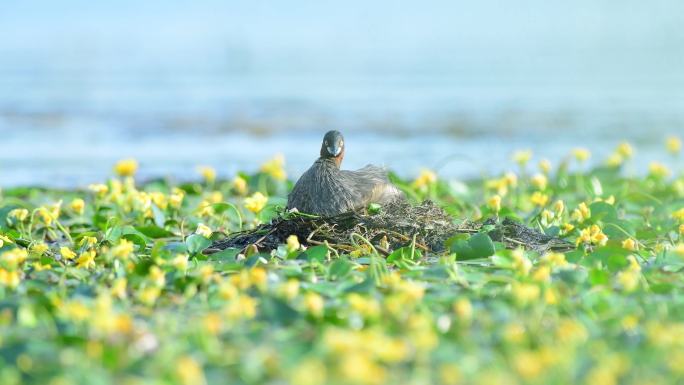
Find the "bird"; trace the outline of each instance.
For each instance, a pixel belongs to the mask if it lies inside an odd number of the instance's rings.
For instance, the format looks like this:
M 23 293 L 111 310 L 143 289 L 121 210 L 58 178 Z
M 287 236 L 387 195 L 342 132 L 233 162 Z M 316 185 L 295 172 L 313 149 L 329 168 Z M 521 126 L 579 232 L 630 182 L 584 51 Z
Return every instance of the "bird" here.
M 345 153 L 345 143 L 343 135 L 339 131 L 333 130 L 327 132 L 324 136 L 320 151 L 320 156 L 307 171 L 303 173 L 296 183 L 288 196 L 287 209 L 327 217 L 367 208 L 373 202 L 382 206 L 405 199 L 403 192 L 390 182 L 385 168 L 369 165 L 354 171 L 340 169 Z

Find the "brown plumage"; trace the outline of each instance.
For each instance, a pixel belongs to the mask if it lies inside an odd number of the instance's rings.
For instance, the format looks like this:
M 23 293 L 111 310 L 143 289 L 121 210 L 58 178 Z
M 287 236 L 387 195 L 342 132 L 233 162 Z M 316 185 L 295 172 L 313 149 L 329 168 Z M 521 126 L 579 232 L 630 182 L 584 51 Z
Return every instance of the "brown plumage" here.
M 325 135 L 321 149 L 321 155 L 307 171 L 298 180 L 288 198 L 287 209 L 296 208 L 301 212 L 327 216 L 335 215 L 364 208 L 373 203 L 384 205 L 395 201 L 405 199 L 403 193 L 390 182 L 384 169 L 373 165 L 368 165 L 356 171 L 341 170 L 340 166 L 344 155 L 344 139 L 338 131 L 330 131 Z

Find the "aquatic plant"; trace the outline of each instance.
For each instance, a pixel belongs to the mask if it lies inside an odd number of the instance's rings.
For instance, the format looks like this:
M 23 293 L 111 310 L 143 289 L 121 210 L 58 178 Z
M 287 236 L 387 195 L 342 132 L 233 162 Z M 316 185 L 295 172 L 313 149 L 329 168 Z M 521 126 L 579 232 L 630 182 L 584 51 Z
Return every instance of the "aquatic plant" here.
M 414 201 L 430 198 L 457 224 L 493 217 L 516 219 L 550 236 L 561 236 L 578 248 L 564 253 L 505 248 L 486 224 L 473 233 L 455 235 L 440 252 L 422 250 L 414 239 L 386 254 L 382 239 L 372 242 L 359 234 L 350 235 L 352 248 L 338 248 L 326 243 L 306 246 L 306 240 L 291 234 L 270 253 L 253 247 L 203 254 L 215 239 L 266 223 L 281 213 L 291 182 L 286 180 L 281 156 L 264 164 L 259 173 L 221 180 L 213 167 L 201 166 L 202 181 L 175 185 L 161 179 L 141 184 L 134 179 L 139 164 L 131 159 L 117 164 L 114 178 L 83 190 L 63 191 L 34 188 L 11 188 L 2 192 L 0 203 L 0 384 L 141 384 L 145 383 L 194 384 L 218 383 L 365 384 L 418 383 L 462 384 L 671 383 L 684 380 L 684 174 L 655 163 L 646 176 L 626 176 L 623 171 L 635 148 L 622 142 L 603 167 L 588 168 L 589 153 L 579 147 L 557 164 L 543 159 L 536 173 L 531 151 L 518 152 L 513 157 L 520 171 L 467 181 L 447 180 L 426 169 L 414 180 L 392 179 Z M 666 149 L 676 157 L 682 144 L 670 138 Z

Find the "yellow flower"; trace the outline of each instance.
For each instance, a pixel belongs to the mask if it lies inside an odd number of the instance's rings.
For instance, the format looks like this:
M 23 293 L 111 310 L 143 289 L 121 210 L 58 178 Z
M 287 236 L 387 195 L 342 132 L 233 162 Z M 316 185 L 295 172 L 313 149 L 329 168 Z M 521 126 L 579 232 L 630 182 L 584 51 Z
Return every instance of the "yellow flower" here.
M 524 250 L 520 248 L 514 249 L 511 255 L 513 260 L 513 268 L 521 274 L 523 275 L 527 275 L 531 269 L 532 265 L 531 261 L 524 255 Z
M 680 224 L 678 230 L 678 231 L 680 235 L 684 235 L 684 224 Z
M 590 151 L 584 148 L 573 148 L 572 153 L 575 158 L 578 162 L 582 163 L 588 160 L 591 156 L 591 155 Z
M 123 299 L 127 297 L 126 286 L 127 288 L 127 282 L 126 278 L 117 278 L 112 284 L 111 291 L 111 295 L 120 299 Z
M 586 341 L 588 337 L 588 332 L 586 328 L 583 324 L 578 321 L 574 319 L 570 319 L 566 318 L 561 320 L 558 324 L 556 331 L 556 336 L 559 342 L 562 343 L 578 344 Z
M 518 374 L 524 379 L 528 381 L 534 380 L 542 374 L 544 367 L 538 355 L 530 351 L 522 351 L 514 354 L 513 359 L 513 366 Z
M 257 213 L 261 211 L 266 205 L 268 199 L 265 195 L 260 192 L 255 192 L 253 195 L 244 199 L 244 205 L 246 209 L 252 212 Z
M 81 302 L 76 301 L 72 301 L 64 304 L 60 310 L 61 316 L 69 320 L 76 322 L 80 322 L 84 321 L 91 315 L 91 311 L 86 305 Z
M 290 383 L 294 385 L 326 385 L 327 373 L 326 366 L 317 358 L 308 358 L 297 364 L 297 365 L 292 371 L 290 375 Z
M 507 342 L 513 344 L 520 344 L 525 340 L 526 336 L 526 331 L 524 326 L 517 322 L 512 322 L 507 324 L 503 327 L 502 334 L 503 339 Z
M 473 308 L 471 302 L 466 298 L 459 298 L 453 305 L 453 309 L 454 313 L 458 316 L 461 321 L 467 321 L 471 319 L 473 314 Z
M 294 299 L 299 294 L 299 290 L 300 286 L 299 281 L 295 279 L 290 279 L 279 286 L 279 293 L 286 298 L 290 300 Z
M 197 168 L 197 172 L 203 177 L 205 181 L 209 183 L 213 183 L 216 179 L 216 170 L 213 168 L 209 166 L 200 166 L 198 167 Z
M 214 312 L 212 312 L 207 314 L 203 317 L 202 322 L 204 328 L 209 334 L 213 335 L 217 335 L 221 331 L 223 324 L 221 316 Z
M 178 254 L 171 260 L 171 264 L 177 269 L 181 271 L 186 271 L 188 266 L 188 255 L 186 254 Z
M 148 276 L 151 282 L 158 287 L 162 287 L 165 285 L 166 281 L 165 275 L 163 271 L 157 266 L 151 266 L 148 273 Z
M 529 150 L 520 150 L 513 153 L 512 159 L 521 166 L 525 166 L 533 156 L 532 151 L 528 149 Z
M 630 238 L 623 240 L 622 244 L 621 244 L 624 249 L 632 251 L 637 250 L 638 246 L 634 239 Z
M 0 247 L 3 247 L 4 243 L 11 244 L 14 242 L 7 237 L 1 234 L 0 235 Z
M 673 250 L 675 254 L 677 254 L 679 257 L 684 258 L 684 243 L 679 242 L 676 246 L 675 246 Z
M 541 292 L 539 287 L 535 284 L 516 282 L 512 285 L 512 293 L 518 304 L 523 305 L 529 304 L 538 300 L 540 296 Z
M 246 195 L 248 191 L 247 181 L 242 177 L 238 175 L 233 179 L 232 184 L 234 191 L 239 195 Z
M 669 152 L 674 155 L 675 155 L 680 152 L 682 146 L 682 142 L 679 138 L 674 136 L 671 136 L 666 139 L 666 147 Z
M 107 185 L 103 184 L 92 184 L 88 186 L 88 189 L 94 193 L 99 196 L 102 196 L 108 193 L 109 189 Z
M 636 272 L 640 272 L 641 270 L 641 266 L 638 261 L 635 255 L 628 255 L 626 259 L 629 263 L 628 269 Z
M 341 378 L 344 378 L 346 382 L 353 384 L 366 385 L 377 385 L 385 383 L 387 374 L 385 368 L 377 363 L 371 358 L 369 353 L 363 352 L 358 352 L 355 354 L 350 354 L 340 357 L 340 361 L 339 365 Z
M 548 182 L 547 178 L 545 175 L 541 174 L 536 174 L 531 178 L 531 182 L 533 186 L 540 190 L 542 190 L 546 189 Z
M 251 297 L 247 295 L 241 295 L 236 298 L 232 300 L 227 307 L 225 312 L 228 319 L 230 320 L 247 319 L 253 319 L 256 315 L 256 301 Z
M 85 204 L 84 200 L 80 198 L 76 198 L 70 203 L 70 207 L 73 211 L 79 215 L 82 215 L 84 211 L 85 205 Z
M 486 186 L 484 186 L 488 189 L 495 190 L 499 196 L 505 196 L 508 192 L 508 184 L 504 178 L 500 178 L 502 179 L 487 180 L 486 182 Z
M 556 215 L 559 219 L 564 212 L 565 210 L 565 204 L 563 200 L 558 200 L 554 203 L 553 208 Z
M 20 273 L 19 271 L 8 271 L 0 267 L 0 285 L 11 288 L 16 288 L 19 284 L 21 280 Z
M 545 226 L 547 226 L 553 222 L 555 218 L 555 213 L 549 210 L 545 209 L 544 209 L 541 214 L 542 224 Z
M 94 259 L 96 255 L 96 254 L 95 250 L 90 250 L 82 253 L 76 261 L 78 269 L 79 268 L 90 268 L 95 267 L 95 264 Z
M 366 318 L 374 318 L 378 316 L 380 312 L 380 305 L 375 299 L 366 297 L 361 295 L 357 293 L 352 293 L 348 295 L 347 300 L 352 310 Z
M 169 200 L 165 194 L 160 192 L 151 192 L 148 194 L 152 202 L 158 207 L 163 210 L 164 210 L 168 207 L 169 201 Z
M 151 197 L 145 192 L 133 192 L 129 197 L 132 203 L 133 208 L 137 211 L 144 213 L 150 210 L 152 202 Z
M 37 261 L 32 264 L 33 268 L 37 271 L 49 270 L 53 267 L 49 264 L 41 264 L 41 263 Z
M 535 191 L 530 198 L 531 203 L 532 203 L 537 206 L 543 207 L 547 204 L 549 199 L 548 195 L 542 193 L 538 191 Z
M 674 219 L 675 219 L 681 223 L 682 222 L 684 222 L 684 207 L 683 207 L 673 212 L 672 217 Z
M 133 253 L 134 249 L 134 245 L 132 242 L 125 239 L 121 239 L 118 245 L 112 248 L 111 252 L 114 257 L 126 260 Z
M 657 162 L 651 162 L 649 165 L 649 171 L 650 175 L 660 179 L 660 178 L 664 178 L 670 175 L 670 171 L 666 166 L 661 163 Z
M 506 184 L 511 187 L 515 187 L 517 186 L 518 178 L 516 174 L 512 172 L 507 172 L 506 174 L 505 172 L 503 179 Z
M 28 252 L 24 249 L 20 248 L 15 248 L 5 252 L 0 255 L 0 262 L 7 267 L 11 269 L 15 269 L 20 265 L 26 260 L 28 256 Z
M 494 195 L 487 200 L 487 206 L 493 211 L 498 213 L 500 211 L 501 207 L 501 197 L 498 195 Z
M 159 296 L 161 292 L 161 288 L 154 286 L 148 286 L 138 292 L 138 298 L 140 302 L 146 305 L 150 306 L 154 304 Z
M 173 208 L 178 210 L 181 206 L 185 195 L 185 191 L 175 188 L 172 192 L 172 193 L 169 197 L 169 203 Z
M 285 159 L 280 153 L 273 158 L 261 165 L 260 171 L 264 172 L 274 178 L 274 179 L 284 181 L 287 176 L 284 168 Z
M 133 176 L 137 172 L 138 166 L 138 162 L 134 159 L 131 158 L 127 159 L 121 160 L 115 164 L 114 169 L 115 173 L 120 176 L 127 177 Z
M 304 305 L 306 309 L 309 313 L 315 317 L 320 317 L 323 315 L 324 307 L 324 300 L 321 296 L 316 293 L 312 292 L 307 292 L 304 297 Z
M 412 184 L 413 188 L 420 189 L 424 188 L 436 182 L 437 178 L 436 174 L 432 171 L 428 169 L 422 169 L 418 177 L 414 180 Z
M 561 234 L 563 235 L 567 234 L 571 232 L 575 229 L 575 226 L 573 224 L 569 223 L 563 223 L 561 226 Z
M 461 371 L 457 365 L 452 363 L 440 365 L 438 372 L 439 372 L 439 379 L 441 384 L 448 385 L 457 385 L 462 383 L 462 379 L 463 375 Z
M 578 245 L 582 243 L 589 244 L 598 245 L 602 246 L 606 244 L 609 238 L 603 233 L 598 225 L 593 225 L 580 231 L 580 235 L 577 239 L 576 243 Z
M 606 163 L 609 167 L 617 167 L 621 166 L 624 162 L 623 156 L 618 153 L 613 153 L 607 158 Z
M 582 222 L 583 222 L 591 217 L 591 212 L 589 208 L 586 204 L 586 203 L 583 202 L 579 204 L 578 208 L 575 209 L 572 214 L 572 218 L 576 221 L 581 223 Z
M 286 241 L 287 245 L 287 253 L 291 253 L 300 249 L 300 244 L 298 239 L 296 235 L 293 234 L 288 237 Z
M 635 271 L 631 269 L 627 269 L 618 273 L 617 280 L 620 285 L 625 291 L 630 292 L 636 289 L 639 283 L 639 272 Z
M 618 154 L 625 158 L 631 158 L 633 154 L 633 148 L 630 143 L 626 142 L 621 142 L 618 146 L 616 150 L 617 154 Z
M 213 204 L 222 202 L 223 200 L 223 194 L 219 191 L 213 191 L 208 195 L 207 200 Z
M 639 320 L 637 316 L 633 315 L 627 315 L 621 319 L 621 325 L 625 331 L 633 331 L 637 328 L 639 324 Z
M 37 212 L 39 217 L 46 226 L 50 226 L 54 221 L 56 219 L 51 212 L 51 211 L 44 207 L 40 207 Z
M 41 255 L 45 253 L 48 249 L 48 247 L 45 243 L 41 242 L 39 243 L 33 244 L 31 247 L 31 251 L 35 252 L 36 254 Z M 0 242 L 0 247 L 1 245 L 1 240 Z
M 69 260 L 71 260 L 75 258 L 76 257 L 76 253 L 67 247 L 61 247 L 60 249 L 60 253 L 64 259 Z
M 180 384 L 185 385 L 203 385 L 207 383 L 203 372 L 202 366 L 190 356 L 184 356 L 177 360 L 174 367 Z
M 14 218 L 18 220 L 19 222 L 23 222 L 28 218 L 29 212 L 27 209 L 19 208 L 11 210 L 8 214 L 8 218 Z
M 197 234 L 201 235 L 206 238 L 208 238 L 212 235 L 213 231 L 207 226 L 201 223 L 199 223 L 195 232 Z
M 543 173 L 548 175 L 550 172 L 552 167 L 551 162 L 547 159 L 542 159 L 539 163 L 539 167 L 540 169 Z
M 549 282 L 550 278 L 551 270 L 549 266 L 540 266 L 533 272 L 532 277 L 533 281 L 541 282 Z

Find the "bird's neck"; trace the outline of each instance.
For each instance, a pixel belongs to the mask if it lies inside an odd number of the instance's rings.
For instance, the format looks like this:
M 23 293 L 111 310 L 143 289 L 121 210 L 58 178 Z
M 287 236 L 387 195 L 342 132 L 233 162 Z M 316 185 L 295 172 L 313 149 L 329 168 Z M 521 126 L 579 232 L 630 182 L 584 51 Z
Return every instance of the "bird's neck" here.
M 340 169 L 343 157 L 343 154 L 338 155 L 340 156 L 334 157 L 322 157 L 319 159 L 323 162 L 333 165 L 338 169 Z

